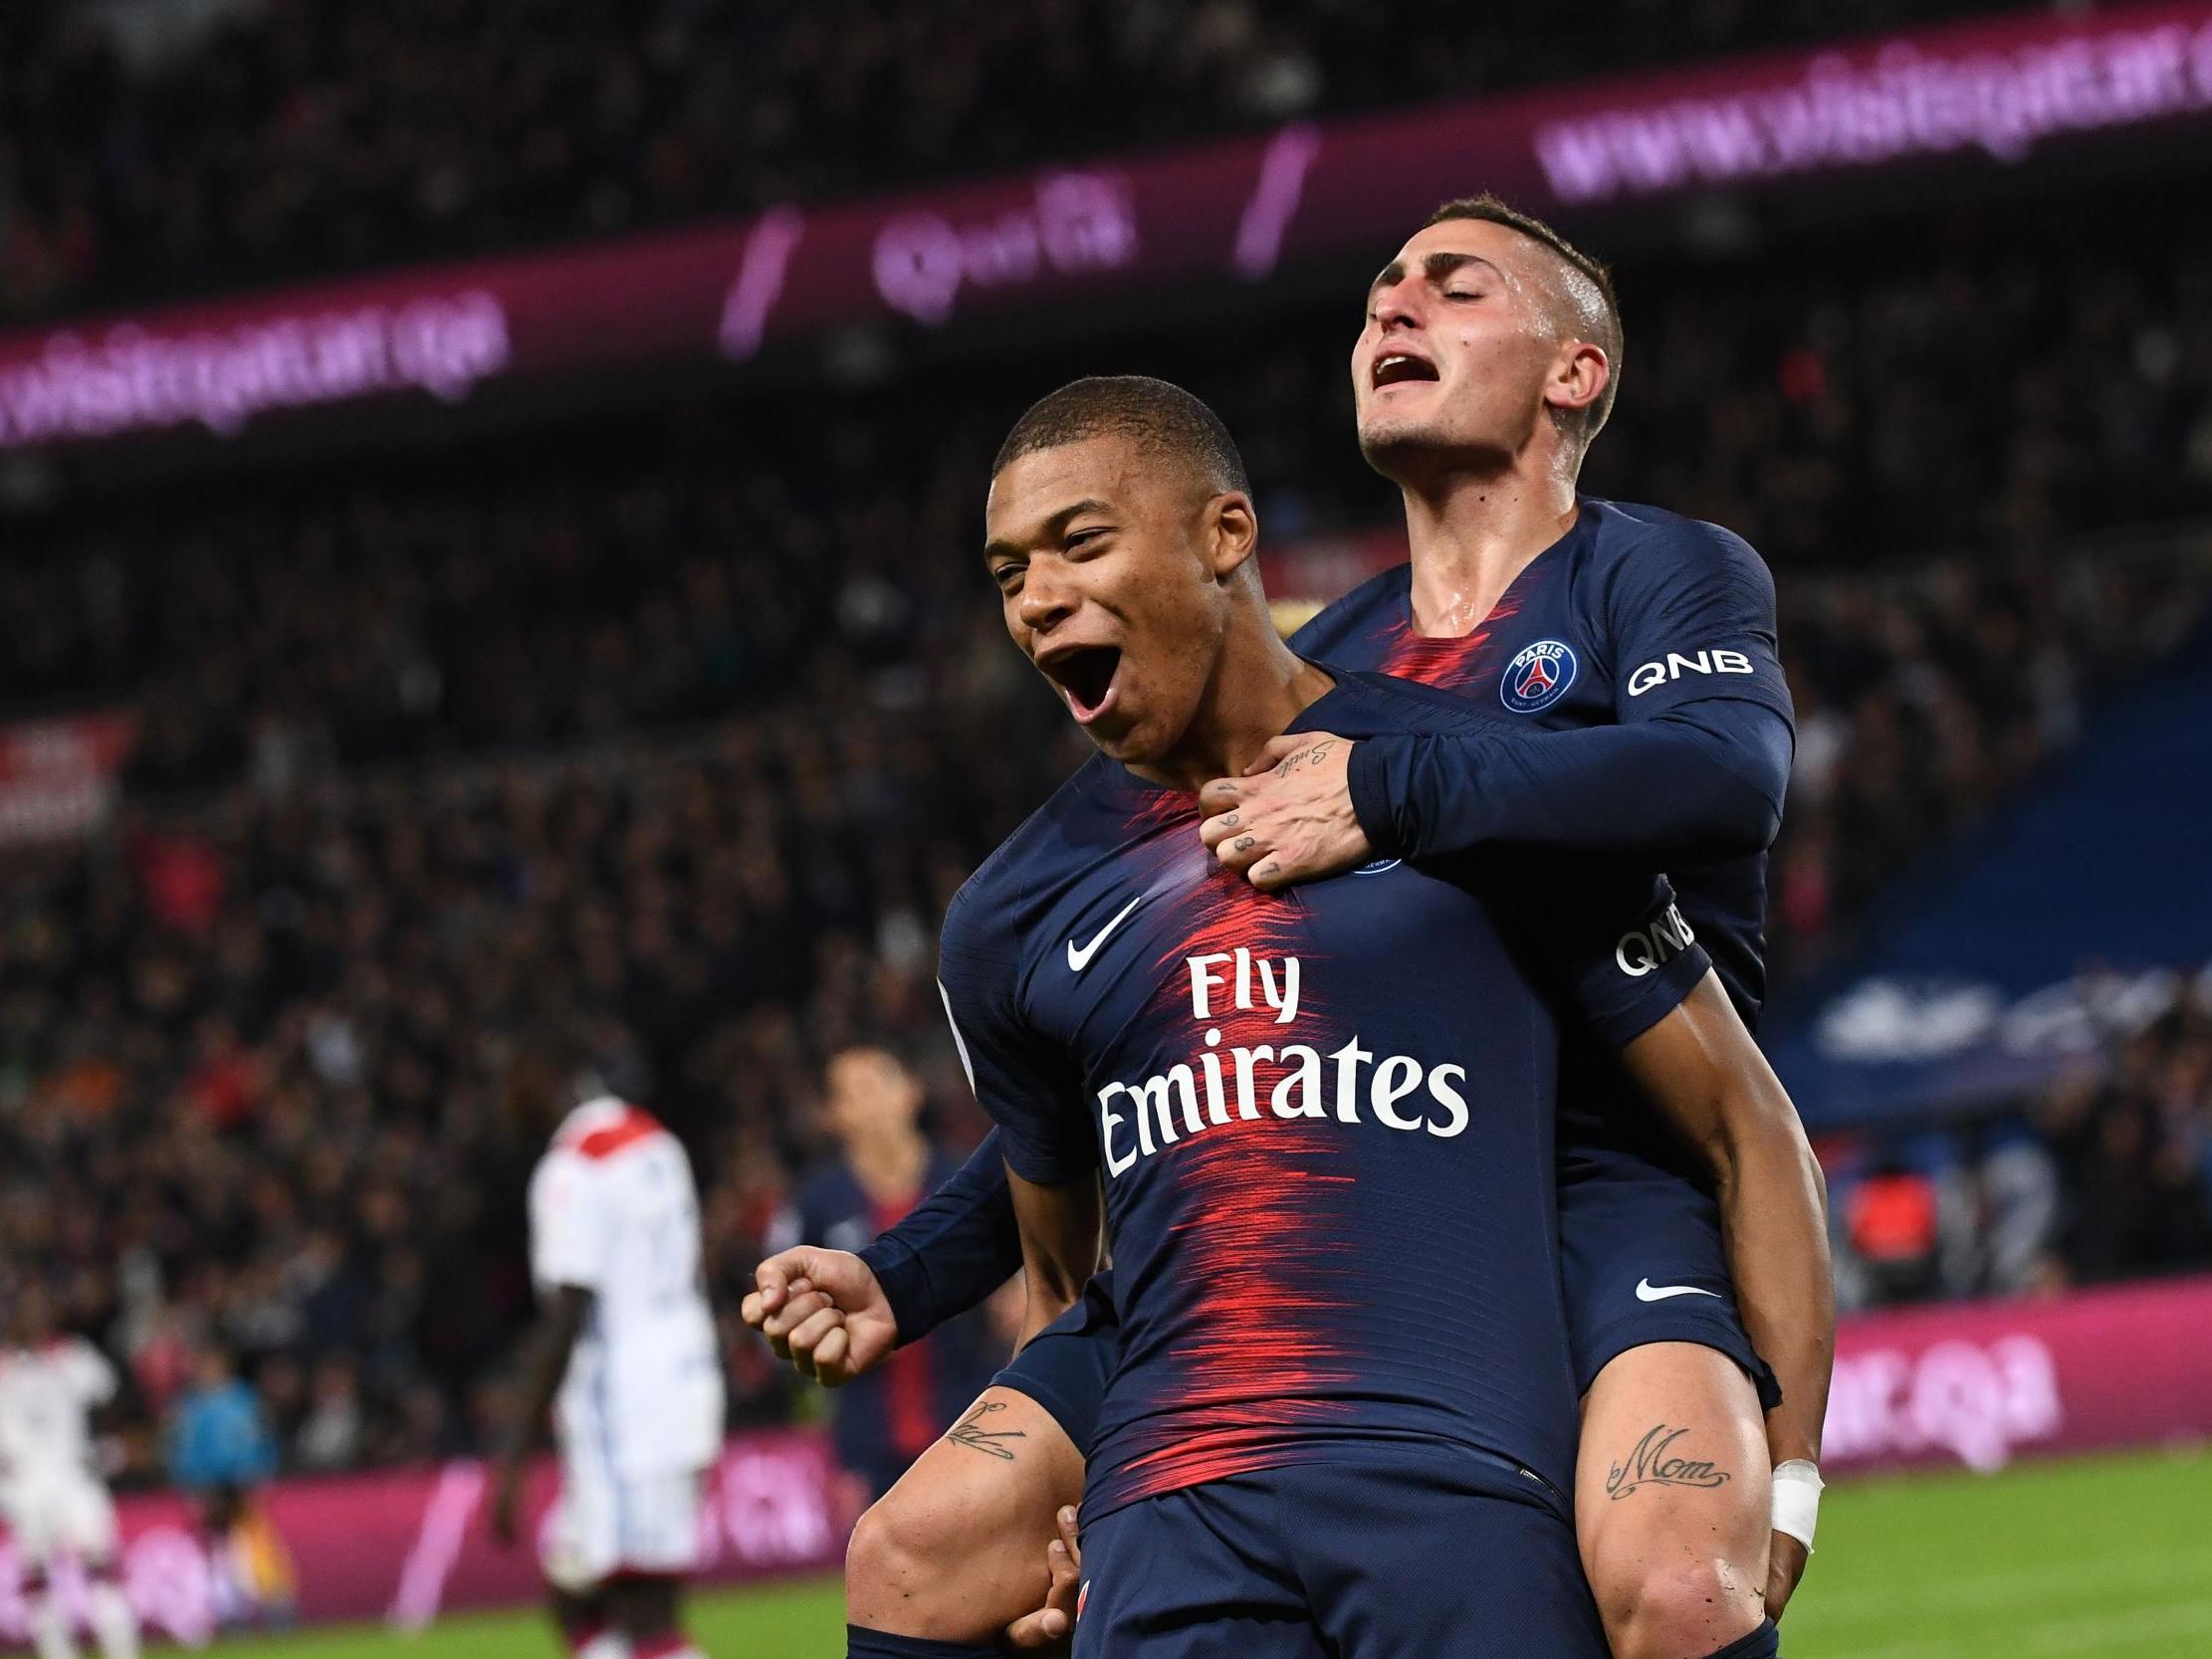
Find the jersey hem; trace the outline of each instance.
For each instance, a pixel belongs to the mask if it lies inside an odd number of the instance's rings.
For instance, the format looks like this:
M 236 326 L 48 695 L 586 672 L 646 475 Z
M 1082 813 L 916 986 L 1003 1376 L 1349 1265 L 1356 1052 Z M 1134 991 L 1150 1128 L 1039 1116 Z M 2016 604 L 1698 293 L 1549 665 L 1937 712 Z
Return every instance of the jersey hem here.
M 1271 1470 L 1358 1461 L 1348 1450 L 1368 1454 L 1382 1462 L 1393 1453 L 1420 1455 L 1429 1447 L 1472 1459 L 1486 1470 L 1493 1497 L 1526 1503 L 1572 1525 L 1572 1506 L 1560 1485 L 1519 1460 L 1473 1442 L 1436 1434 L 1375 1432 L 1366 1434 L 1347 1434 L 1290 1442 L 1228 1473 L 1198 1478 L 1155 1489 L 1109 1496 L 1086 1493 L 1079 1517 L 1081 1528 L 1137 1504 Z

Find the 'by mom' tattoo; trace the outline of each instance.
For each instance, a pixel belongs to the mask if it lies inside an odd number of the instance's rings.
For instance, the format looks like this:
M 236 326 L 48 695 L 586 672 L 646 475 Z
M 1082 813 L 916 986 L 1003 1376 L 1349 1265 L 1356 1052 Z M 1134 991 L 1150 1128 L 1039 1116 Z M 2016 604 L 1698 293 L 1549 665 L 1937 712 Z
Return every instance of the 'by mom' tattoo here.
M 1731 1478 L 1728 1473 L 1717 1469 L 1712 1462 L 1679 1456 L 1673 1450 L 1675 1443 L 1690 1431 L 1685 1427 L 1670 1430 L 1661 1422 L 1649 1430 L 1639 1441 L 1626 1462 L 1611 1465 L 1605 1487 L 1611 1499 L 1618 1500 L 1647 1485 L 1667 1485 L 1709 1489 L 1721 1486 Z

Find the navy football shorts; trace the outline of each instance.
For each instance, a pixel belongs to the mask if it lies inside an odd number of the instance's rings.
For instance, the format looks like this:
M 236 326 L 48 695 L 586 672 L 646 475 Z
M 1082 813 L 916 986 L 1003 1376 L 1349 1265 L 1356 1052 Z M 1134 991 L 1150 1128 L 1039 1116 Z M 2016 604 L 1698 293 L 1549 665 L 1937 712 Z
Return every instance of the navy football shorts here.
M 1631 1348 L 1661 1342 L 1693 1343 L 1716 1349 L 1735 1361 L 1754 1382 L 1763 1408 L 1771 1409 L 1781 1398 L 1775 1375 L 1750 1343 L 1733 1295 L 1716 1201 L 1696 1185 L 1630 1151 L 1586 1143 L 1563 1150 L 1558 1200 L 1563 1290 L 1578 1391 L 1586 1392 L 1609 1361 Z
M 1118 1317 L 1112 1297 L 1112 1271 L 1093 1276 L 1081 1298 L 1066 1312 L 1036 1336 L 994 1379 L 994 1383 L 1023 1394 L 1042 1405 L 1067 1434 L 1079 1452 L 1087 1454 L 1101 1411 L 1107 1386 L 1118 1355 Z
M 1425 1442 L 1419 1447 L 1357 1448 L 1358 1461 L 1302 1465 L 1240 1475 L 1134 1503 L 1087 1524 L 1084 1534 L 1075 1659 L 1136 1654 L 1155 1659 L 1605 1659 L 1608 1650 L 1568 1519 L 1509 1464 L 1445 1442 Z

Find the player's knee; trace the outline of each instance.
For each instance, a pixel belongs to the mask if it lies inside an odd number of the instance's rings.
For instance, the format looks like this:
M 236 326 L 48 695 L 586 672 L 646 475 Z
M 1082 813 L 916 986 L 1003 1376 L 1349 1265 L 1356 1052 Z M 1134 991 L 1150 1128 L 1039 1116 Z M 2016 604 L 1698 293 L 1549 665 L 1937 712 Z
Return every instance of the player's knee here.
M 1722 1557 L 1631 1571 L 1608 1571 L 1595 1586 L 1615 1659 L 1698 1659 L 1744 1636 L 1763 1618 L 1763 1593 L 1755 1575 Z
M 938 1580 L 955 1564 L 954 1539 L 940 1516 L 926 1516 L 896 1488 L 862 1514 L 847 1548 L 846 1562 L 847 1591 L 857 1596 L 865 1591 L 871 1599 L 912 1599 L 922 1586 Z
M 995 1557 L 973 1523 L 953 1506 L 932 1500 L 911 1483 L 894 1489 L 862 1516 L 847 1547 L 846 1563 L 848 1618 L 864 1628 L 947 1641 L 963 1641 L 991 1635 L 1030 1606 L 1009 1604 L 993 1569 Z M 1042 1579 L 1042 1543 L 1036 1547 L 1037 1577 Z

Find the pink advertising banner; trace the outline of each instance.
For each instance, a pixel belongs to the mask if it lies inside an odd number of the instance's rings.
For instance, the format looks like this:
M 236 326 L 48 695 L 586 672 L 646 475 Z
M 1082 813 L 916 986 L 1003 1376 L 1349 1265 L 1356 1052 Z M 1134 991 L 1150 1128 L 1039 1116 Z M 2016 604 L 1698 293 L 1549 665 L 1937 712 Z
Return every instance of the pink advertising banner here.
M 299 1615 L 306 1623 L 378 1620 L 416 1629 L 446 1610 L 527 1603 L 543 1593 L 534 1544 L 503 1550 L 488 1534 L 488 1472 L 481 1463 L 466 1461 L 376 1474 L 279 1482 L 266 1493 L 266 1514 L 297 1568 Z M 841 1512 L 835 1468 L 823 1437 L 803 1432 L 763 1432 L 735 1438 L 712 1474 L 702 1515 L 699 1578 L 717 1584 L 832 1569 L 840 1562 L 850 1518 Z M 245 1615 L 256 1599 L 253 1566 L 236 1553 L 209 1548 L 183 1500 L 158 1495 L 126 1498 L 119 1505 L 127 1590 L 147 1632 L 189 1645 L 204 1645 L 224 1625 Z M 22 1643 L 27 1628 L 11 1547 L 0 1537 L 0 1644 Z M 527 1503 L 531 1537 L 544 1529 L 557 1481 L 549 1462 L 534 1469 Z M 81 1603 L 83 1582 L 71 1567 L 58 1574 L 62 1594 Z
M 1831 1474 L 1884 1466 L 1954 1464 L 1989 1473 L 2020 1456 L 2145 1446 L 2212 1436 L 2212 1278 L 2084 1292 L 2064 1299 L 1957 1305 L 1895 1311 L 1849 1320 L 1841 1330 L 1822 1462 Z
M 1900 1310 L 1847 1321 L 1841 1334 L 1823 1461 L 1832 1477 L 1887 1467 L 1948 1464 L 1991 1472 L 2020 1457 L 2163 1444 L 2212 1436 L 2212 1277 L 2083 1293 L 2069 1298 Z M 279 1483 L 267 1492 L 266 1513 L 297 1564 L 301 1618 L 311 1622 L 375 1620 L 414 1629 L 453 1609 L 526 1603 L 541 1593 L 535 1548 L 499 1549 L 486 1531 L 487 1472 L 481 1463 L 461 1461 L 437 1467 Z M 731 1441 L 711 1480 L 701 1526 L 700 1578 L 721 1584 L 836 1568 L 850 1522 L 825 1438 L 814 1432 L 751 1433 Z M 163 1495 L 126 1498 L 120 1508 L 128 1590 L 148 1631 L 188 1644 L 202 1644 L 249 1603 L 251 1568 L 202 1539 L 184 1502 Z M 26 1630 L 14 1559 L 0 1538 L 0 1643 L 20 1643 Z M 556 1483 L 550 1464 L 535 1470 L 528 1503 L 533 1533 L 543 1530 Z M 82 1583 L 65 1569 L 63 1593 L 81 1597 Z
M 1553 213 L 1965 155 L 2009 167 L 2070 136 L 2205 118 L 2212 110 L 2212 4 L 2167 2 L 2086 10 L 2067 8 L 1354 120 L 1302 125 L 1192 150 L 1070 166 L 888 200 L 814 209 L 776 208 L 758 219 L 377 276 L 0 334 L 0 450 L 190 428 L 231 436 L 264 415 L 411 393 L 456 403 L 484 384 L 539 374 L 722 356 L 743 363 L 771 342 L 840 325 L 902 320 L 933 328 L 958 317 L 1173 284 L 1249 285 L 1300 257 L 1370 248 L 1377 264 L 1438 199 L 1487 186 Z

